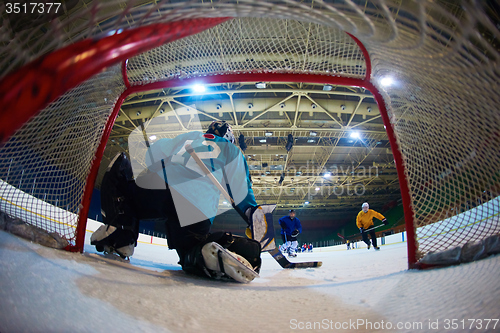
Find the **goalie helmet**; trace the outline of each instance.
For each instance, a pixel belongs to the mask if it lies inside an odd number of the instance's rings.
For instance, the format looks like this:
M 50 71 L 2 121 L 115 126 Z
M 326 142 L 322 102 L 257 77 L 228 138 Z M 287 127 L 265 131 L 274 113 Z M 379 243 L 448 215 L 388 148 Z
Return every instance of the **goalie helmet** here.
M 235 138 L 231 127 L 227 122 L 223 121 L 215 121 L 210 124 L 208 129 L 206 133 L 208 133 L 216 135 L 222 137 L 226 139 L 230 142 L 234 144 L 235 142 Z

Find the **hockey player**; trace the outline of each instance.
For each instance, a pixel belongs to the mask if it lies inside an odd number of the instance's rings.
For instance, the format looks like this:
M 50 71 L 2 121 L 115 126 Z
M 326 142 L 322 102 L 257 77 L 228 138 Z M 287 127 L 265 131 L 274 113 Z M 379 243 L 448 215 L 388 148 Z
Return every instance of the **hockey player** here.
M 386 226 L 387 222 L 385 217 L 381 214 L 369 208 L 369 204 L 366 202 L 362 204 L 362 211 L 359 212 L 357 216 L 356 223 L 361 233 L 363 240 L 367 245 L 368 251 L 370 248 L 370 241 L 368 238 L 366 230 L 374 225 L 373 220 L 374 217 L 382 221 Z M 375 232 L 372 228 L 369 232 L 375 250 L 381 249 L 377 245 L 377 241 Z
M 214 278 L 231 278 L 240 282 L 249 282 L 257 275 L 261 264 L 260 254 L 261 248 L 259 242 L 225 233 L 209 234 L 211 224 L 217 212 L 220 193 L 213 183 L 207 179 L 186 150 L 186 145 L 190 144 L 194 151 L 220 183 L 225 183 L 238 209 L 248 215 L 258 207 L 252 190 L 247 163 L 238 147 L 234 145 L 234 137 L 231 127 L 225 121 L 214 121 L 209 127 L 206 133 L 190 132 L 182 134 L 173 139 L 162 139 L 151 145 L 146 154 L 146 169 L 133 181 L 131 174 L 131 167 L 124 154 L 109 168 L 117 170 L 120 177 L 107 185 L 121 187 L 119 195 L 114 194 L 109 205 L 102 210 L 119 211 L 115 215 L 120 216 L 119 212 L 128 211 L 129 217 L 121 217 L 126 223 L 111 223 L 110 218 L 104 220 L 106 232 L 94 232 L 92 242 L 98 250 L 109 249 L 123 256 L 131 256 L 137 237 L 138 223 L 139 219 L 159 219 L 164 221 L 169 248 L 176 250 L 179 256 L 179 263 L 186 272 Z M 118 244 L 115 239 L 121 237 L 125 229 L 133 229 L 135 238 L 131 244 L 130 237 Z M 123 247 L 123 243 L 128 241 L 130 245 Z M 242 262 L 248 269 L 240 267 Z
M 295 210 L 290 210 L 288 215 L 283 217 L 279 219 L 279 223 L 281 227 L 281 232 L 283 243 L 283 245 L 281 249 L 283 253 L 288 253 L 292 257 L 296 257 L 296 251 L 298 243 L 297 237 L 302 231 L 302 227 L 300 221 L 296 216 Z

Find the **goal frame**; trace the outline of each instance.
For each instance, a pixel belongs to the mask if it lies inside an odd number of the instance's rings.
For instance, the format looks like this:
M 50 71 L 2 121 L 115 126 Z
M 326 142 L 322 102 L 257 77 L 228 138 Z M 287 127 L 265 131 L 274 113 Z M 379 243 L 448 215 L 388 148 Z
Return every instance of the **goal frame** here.
M 417 268 L 417 247 L 411 200 L 403 157 L 398 145 L 396 134 L 390 120 L 384 94 L 371 79 L 371 59 L 365 46 L 353 35 L 346 32 L 357 44 L 365 57 L 366 73 L 364 79 L 328 75 L 308 74 L 267 73 L 262 72 L 213 75 L 183 79 L 174 79 L 131 86 L 127 76 L 127 59 L 133 56 L 159 46 L 205 30 L 231 19 L 227 17 L 219 18 L 194 19 L 163 23 L 131 29 L 97 40 L 87 39 L 68 46 L 41 57 L 3 78 L 0 82 L 0 100 L 4 106 L 0 111 L 0 146 L 18 129 L 31 118 L 69 90 L 107 68 L 121 63 L 122 75 L 125 89 L 118 98 L 107 121 L 86 180 L 75 232 L 75 244 L 69 246 L 65 249 L 72 252 L 83 252 L 87 219 L 93 190 L 106 145 L 117 116 L 123 103 L 128 96 L 135 93 L 164 88 L 183 86 L 202 81 L 207 84 L 268 81 L 273 82 L 298 82 L 361 87 L 371 92 L 378 106 L 389 140 L 397 170 L 404 211 L 407 241 L 408 268 Z M 56 75 L 54 84 L 43 84 L 42 80 L 47 80 L 47 71 Z M 41 95 L 32 98 L 35 91 L 43 90 Z M 14 118 L 8 110 L 18 110 Z

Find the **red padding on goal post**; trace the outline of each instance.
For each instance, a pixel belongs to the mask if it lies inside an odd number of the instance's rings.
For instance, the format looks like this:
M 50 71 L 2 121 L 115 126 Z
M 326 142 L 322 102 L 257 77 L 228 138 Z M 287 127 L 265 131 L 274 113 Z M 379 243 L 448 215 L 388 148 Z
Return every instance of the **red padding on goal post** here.
M 33 116 L 42 110 L 49 104 L 66 92 L 106 68 L 135 55 L 169 42 L 203 31 L 229 19 L 227 18 L 203 18 L 156 24 L 123 31 L 124 32 L 100 39 L 86 39 L 41 57 L 27 64 L 20 69 L 8 75 L 0 81 L 0 144 L 5 142 L 11 135 Z
M 87 39 L 48 54 L 33 61 L 0 80 L 0 145 L 6 141 L 10 136 L 30 119 L 63 94 L 106 68 L 137 54 L 184 37 L 201 32 L 225 21 L 230 18 L 208 18 L 204 19 L 181 20 L 174 22 L 156 24 L 123 31 L 124 32 L 97 40 L 93 39 Z M 85 234 L 86 223 L 79 223 L 76 232 L 76 244 L 66 249 L 70 251 L 83 251 L 84 237 L 77 236 Z M 91 196 L 86 187 L 79 216 L 79 221 L 86 220 Z M 86 186 L 94 185 L 95 175 L 89 174 Z M 112 128 L 114 117 L 112 121 L 108 120 Z M 93 162 L 99 165 L 100 159 Z M 105 141 L 104 146 L 97 148 L 103 150 L 105 146 Z M 93 181 L 89 182 L 92 177 Z
M 407 238 L 408 264 L 409 269 L 418 268 L 415 265 L 417 261 L 416 254 L 416 246 L 415 229 L 413 221 L 413 211 L 409 188 L 405 168 L 406 170 L 402 154 L 397 143 L 396 135 L 389 118 L 384 100 L 381 94 L 375 86 L 371 82 L 367 82 L 365 88 L 373 94 L 378 105 L 381 116 L 384 123 L 393 154 L 394 159 L 399 181 L 405 220 L 405 226 Z
M 416 265 L 417 260 L 416 253 L 417 249 L 416 240 L 415 229 L 413 221 L 413 211 L 406 173 L 406 169 L 401 151 L 399 149 L 395 132 L 390 121 L 384 99 L 376 86 L 370 81 L 372 68 L 371 63 L 371 59 L 367 50 L 363 43 L 350 33 L 347 33 L 356 43 L 361 50 L 365 58 L 366 66 L 366 71 L 365 82 L 362 86 L 373 94 L 378 105 L 383 122 L 385 126 L 393 154 L 398 175 L 403 205 L 405 221 L 405 225 L 407 236 L 408 264 L 409 268 L 418 268 Z

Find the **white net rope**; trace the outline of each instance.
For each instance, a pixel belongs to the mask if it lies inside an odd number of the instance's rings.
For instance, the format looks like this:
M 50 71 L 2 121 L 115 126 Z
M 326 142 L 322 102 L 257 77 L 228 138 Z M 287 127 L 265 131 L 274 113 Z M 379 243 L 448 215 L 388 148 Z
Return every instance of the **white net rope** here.
M 305 23 L 293 20 L 252 18 L 242 18 L 228 21 L 196 35 L 173 42 L 140 55 L 129 60 L 127 73 L 131 83 L 140 83 L 177 78 L 183 78 L 208 75 L 257 72 L 274 73 L 293 73 L 316 74 L 360 78 L 364 78 L 366 72 L 365 59 L 357 44 L 343 31 L 311 23 Z
M 206 17 L 236 17 L 208 31 L 158 48 L 130 60 L 128 74 L 132 83 L 139 84 L 159 80 L 224 73 L 267 72 L 318 73 L 363 78 L 366 70 L 361 52 L 344 31 L 354 34 L 367 47 L 373 66 L 372 82 L 378 85 L 377 79 L 389 74 L 396 80 L 394 85 L 380 88 L 385 91 L 389 114 L 405 164 L 420 254 L 446 249 L 467 242 L 476 241 L 500 231 L 498 196 L 500 192 L 499 116 L 500 94 L 497 88 L 500 76 L 498 67 L 500 35 L 498 21 L 498 9 L 494 2 L 457 1 L 288 1 L 256 1 L 172 2 L 162 1 L 152 4 L 146 1 L 80 2 L 47 23 L 47 18 L 32 19 L 29 24 L 20 25 L 27 20 L 2 14 L 0 32 L 0 78 L 43 54 L 89 37 L 98 38 L 126 29 L 154 23 Z M 38 123 L 38 131 L 50 132 L 55 123 L 67 124 L 65 120 L 39 121 L 38 116 L 30 122 Z M 0 151 L 2 168 L 8 168 L 9 159 L 5 147 Z M 49 114 L 77 108 L 58 104 Z M 102 125 L 91 126 L 93 140 L 101 134 Z M 106 110 L 95 119 L 110 113 L 110 104 Z M 89 157 L 95 148 L 89 143 Z M 16 142 L 21 131 L 10 140 Z M 68 173 L 76 174 L 68 167 Z
M 115 66 L 76 87 L 43 110 L 12 136 L 0 150 L 0 210 L 13 217 L 19 218 L 26 222 L 51 232 L 56 232 L 69 241 L 73 241 L 84 189 L 88 175 L 108 117 L 117 98 L 124 89 L 121 79 L 121 70 L 119 66 Z
M 388 74 L 394 76 L 395 84 L 386 89 L 390 97 L 387 101 L 391 108 L 393 124 L 404 159 L 411 196 L 420 254 L 438 251 L 476 241 L 500 232 L 499 207 L 498 200 L 492 200 L 500 195 L 500 157 L 498 153 L 500 120 L 498 110 L 500 95 L 496 87 L 499 78 L 498 63 L 499 57 L 498 44 L 491 43 L 500 35 L 482 7 L 464 2 L 464 7 L 452 6 L 448 8 L 427 4 L 414 13 L 399 13 L 409 18 L 412 14 L 422 23 L 413 25 L 413 31 L 401 31 L 396 39 L 386 44 L 380 45 L 364 40 L 374 64 L 374 77 L 381 77 Z

